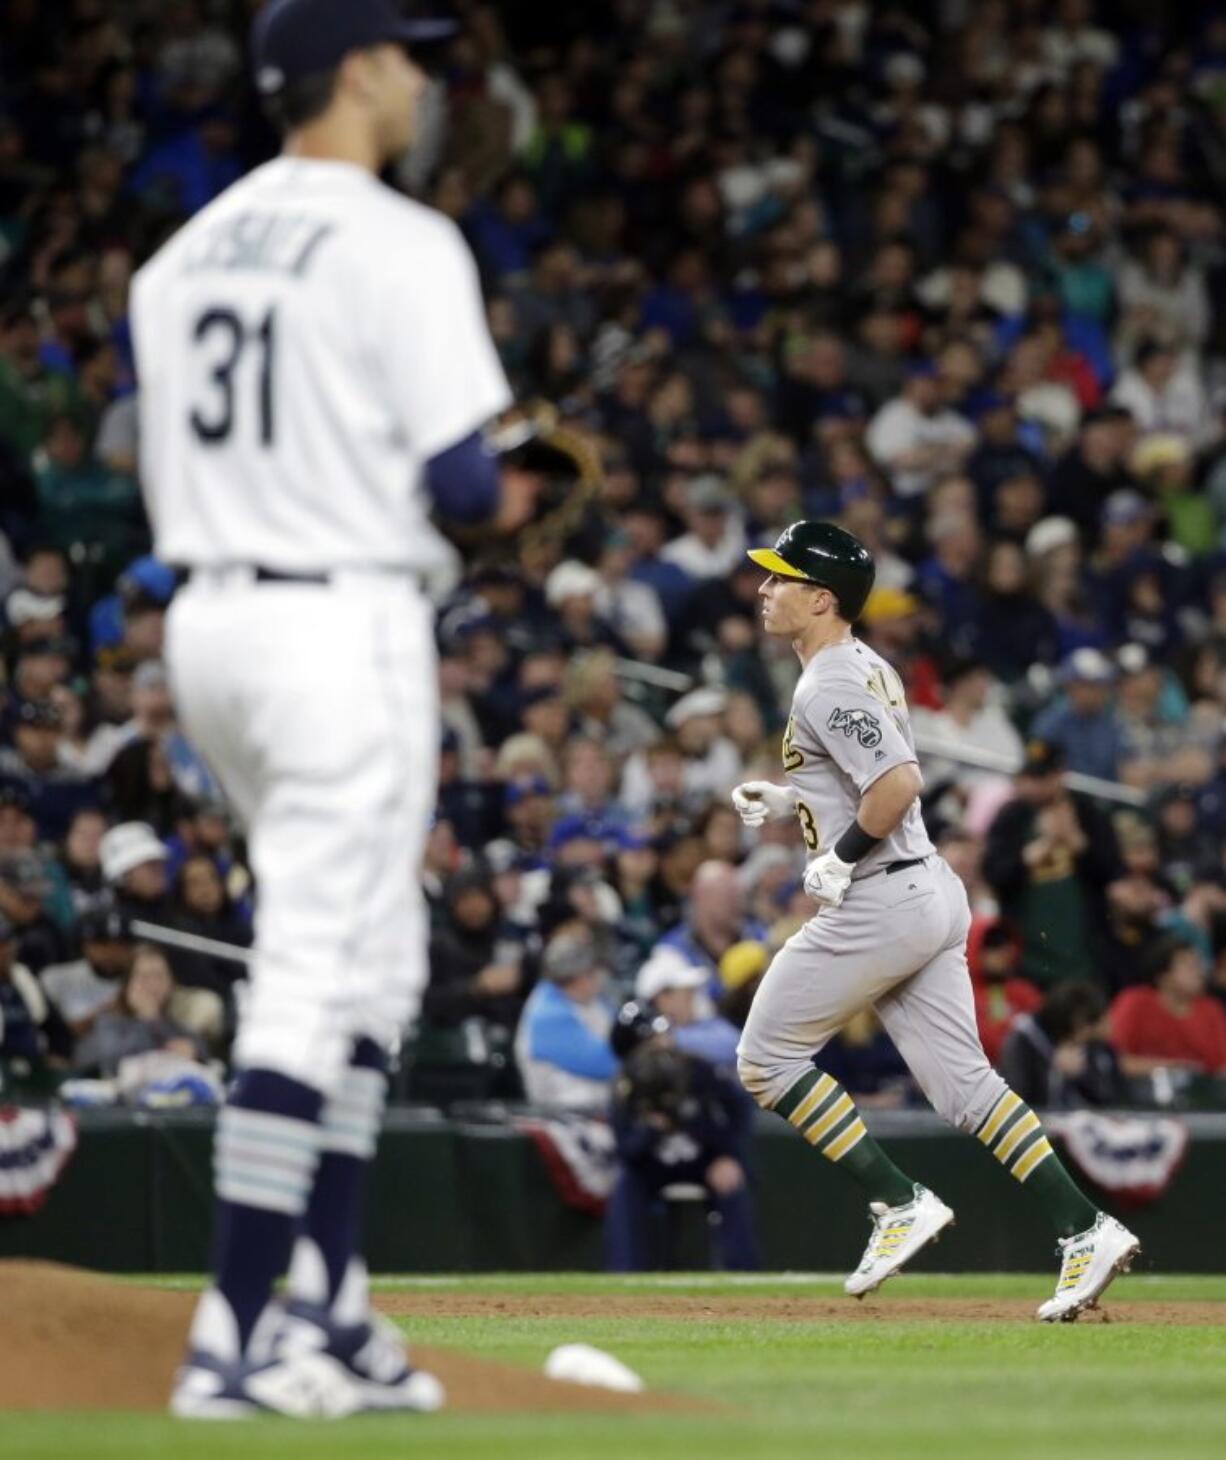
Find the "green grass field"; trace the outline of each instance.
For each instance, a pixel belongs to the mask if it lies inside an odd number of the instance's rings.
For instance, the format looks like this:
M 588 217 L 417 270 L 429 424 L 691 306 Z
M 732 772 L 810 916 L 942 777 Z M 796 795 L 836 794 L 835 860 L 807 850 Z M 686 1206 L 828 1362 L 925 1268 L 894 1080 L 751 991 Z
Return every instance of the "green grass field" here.
M 447 1299 L 486 1293 L 509 1300 L 498 1317 L 426 1316 L 412 1319 L 412 1337 L 535 1368 L 555 1344 L 580 1339 L 612 1351 L 642 1374 L 650 1386 L 717 1402 L 722 1408 L 708 1414 L 617 1417 L 576 1415 L 371 1417 L 328 1426 L 273 1420 L 225 1426 L 190 1426 L 152 1415 L 0 1415 L 0 1456 L 8 1460 L 100 1460 L 106 1457 L 376 1460 L 422 1457 L 493 1460 L 584 1460 L 588 1457 L 712 1457 L 791 1457 L 1010 1460 L 1015 1457 L 1193 1460 L 1226 1454 L 1226 1278 L 1122 1278 L 1110 1299 L 1145 1305 L 1210 1300 L 1223 1303 L 1221 1323 L 1182 1326 L 1144 1321 L 1135 1311 L 1126 1322 L 1067 1325 L 891 1317 L 890 1299 L 1037 1300 L 1046 1295 L 1051 1277 L 903 1277 L 876 1299 L 881 1314 L 871 1322 L 804 1321 L 780 1317 L 724 1318 L 719 1309 L 746 1299 L 836 1297 L 834 1279 L 737 1281 L 717 1278 L 631 1279 L 548 1275 L 528 1278 L 386 1280 L 380 1287 Z M 637 1316 L 535 1317 L 515 1313 L 514 1298 L 698 1295 L 707 1311 L 700 1320 Z

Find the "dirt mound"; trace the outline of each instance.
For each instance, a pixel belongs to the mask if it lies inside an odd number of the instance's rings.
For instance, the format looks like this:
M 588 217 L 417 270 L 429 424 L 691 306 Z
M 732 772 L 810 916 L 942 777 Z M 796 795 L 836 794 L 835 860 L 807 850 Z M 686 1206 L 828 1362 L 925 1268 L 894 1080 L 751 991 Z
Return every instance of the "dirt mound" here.
M 194 1295 L 141 1287 L 54 1264 L 0 1260 L 0 1410 L 94 1410 L 163 1411 L 194 1304 Z M 439 1375 L 448 1390 L 449 1408 L 456 1411 L 629 1412 L 699 1409 L 698 1403 L 664 1395 L 628 1395 L 552 1381 L 543 1376 L 450 1350 L 414 1346 L 415 1361 Z
M 844 1299 L 793 1297 L 707 1297 L 691 1295 L 496 1295 L 472 1293 L 384 1292 L 375 1297 L 381 1311 L 394 1316 L 432 1315 L 454 1317 L 572 1318 L 576 1320 L 630 1318 L 727 1322 L 765 1320 L 804 1323 L 905 1321 L 994 1322 L 1035 1322 L 1035 1310 L 1047 1293 L 1038 1282 L 1034 1300 L 910 1298 L 889 1287 L 861 1302 Z M 1209 1300 L 1169 1301 L 1117 1301 L 1107 1294 L 1100 1309 L 1084 1315 L 1081 1322 L 1113 1322 L 1170 1325 L 1220 1325 L 1226 1322 L 1226 1304 Z

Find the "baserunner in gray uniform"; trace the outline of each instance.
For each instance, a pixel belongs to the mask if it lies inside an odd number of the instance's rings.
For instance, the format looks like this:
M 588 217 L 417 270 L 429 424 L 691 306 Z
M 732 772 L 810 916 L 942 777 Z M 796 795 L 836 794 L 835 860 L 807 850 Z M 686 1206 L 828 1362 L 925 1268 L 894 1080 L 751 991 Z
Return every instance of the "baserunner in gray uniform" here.
M 1042 1320 L 1075 1320 L 1140 1249 L 1135 1235 L 1087 1201 L 1062 1167 L 1037 1117 L 989 1064 L 978 1036 L 965 950 L 970 914 L 964 888 L 927 837 L 917 800 L 922 786 L 901 679 L 890 665 L 851 633 L 874 580 L 873 558 L 858 540 L 829 522 L 800 522 L 785 530 L 774 548 L 749 552 L 769 574 L 761 588 L 765 632 L 791 640 L 803 667 L 783 743 L 784 786 L 757 780 L 737 786 L 732 800 L 747 826 L 795 815 L 808 853 L 804 886 L 819 910 L 777 953 L 756 995 L 738 1048 L 740 1080 L 758 1103 L 784 1117 L 820 1152 L 854 1177 L 869 1196 L 873 1230 L 861 1263 L 844 1288 L 858 1298 L 878 1287 L 954 1218 L 948 1205 L 900 1171 L 873 1139 L 846 1090 L 813 1063 L 826 1043 L 854 1014 L 871 1005 L 936 1111 L 952 1124 L 975 1134 L 1013 1175 L 1035 1192 L 1056 1227 L 1062 1258 L 1056 1294 L 1037 1310 Z

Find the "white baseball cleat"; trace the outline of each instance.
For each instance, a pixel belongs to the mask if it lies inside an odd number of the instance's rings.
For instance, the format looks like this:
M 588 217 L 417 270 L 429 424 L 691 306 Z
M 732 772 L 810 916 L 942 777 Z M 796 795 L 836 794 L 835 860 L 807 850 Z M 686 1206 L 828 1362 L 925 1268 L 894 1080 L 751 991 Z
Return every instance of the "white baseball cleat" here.
M 317 1245 L 303 1236 L 296 1242 L 288 1276 L 283 1345 L 287 1353 L 324 1354 L 342 1366 L 357 1395 L 357 1408 L 363 1411 L 390 1410 L 435 1412 L 446 1404 L 445 1388 L 434 1374 L 411 1366 L 403 1334 L 388 1320 L 371 1309 L 365 1263 L 356 1257 L 350 1261 L 338 1293 L 330 1304 L 327 1300 L 327 1273 Z
M 1100 1212 L 1093 1226 L 1085 1232 L 1060 1240 L 1057 1250 L 1062 1259 L 1055 1295 L 1037 1309 L 1037 1317 L 1044 1322 L 1073 1322 L 1083 1310 L 1095 1306 L 1098 1298 L 1120 1271 L 1127 1271 L 1140 1249 L 1140 1240 L 1112 1216 Z
M 444 1387 L 436 1375 L 409 1365 L 403 1334 L 388 1320 L 375 1313 L 355 1324 L 340 1324 L 328 1310 L 293 1301 L 287 1304 L 287 1351 L 294 1354 L 325 1356 L 342 1366 L 357 1396 L 357 1411 L 391 1410 L 433 1412 L 443 1408 L 447 1400 Z
M 245 1351 L 240 1348 L 237 1323 L 226 1299 L 213 1288 L 202 1294 L 191 1329 L 188 1352 L 177 1373 L 170 1401 L 170 1412 L 180 1418 L 217 1420 L 246 1418 L 266 1413 L 302 1418 L 342 1418 L 362 1409 L 362 1397 L 341 1362 L 323 1352 L 285 1352 L 282 1314 L 275 1303 L 269 1305 L 259 1319 Z
M 916 1184 L 913 1201 L 893 1208 L 882 1202 L 872 1202 L 869 1207 L 875 1225 L 859 1267 L 844 1282 L 844 1291 L 850 1296 L 862 1298 L 897 1272 L 922 1248 L 954 1220 L 954 1212 L 928 1189 Z

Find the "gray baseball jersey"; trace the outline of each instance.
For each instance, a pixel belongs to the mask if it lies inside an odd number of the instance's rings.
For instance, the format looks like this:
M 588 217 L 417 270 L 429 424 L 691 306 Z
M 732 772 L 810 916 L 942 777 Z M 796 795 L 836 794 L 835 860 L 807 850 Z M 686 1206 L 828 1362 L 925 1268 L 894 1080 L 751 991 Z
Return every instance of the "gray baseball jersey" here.
M 917 762 L 902 680 L 890 664 L 867 645 L 853 639 L 818 651 L 805 668 L 796 687 L 783 745 L 783 769 L 797 793 L 797 813 L 807 851 L 811 854 L 830 849 L 855 818 L 862 796 L 881 775 L 898 765 Z M 889 863 L 923 858 L 933 852 L 917 802 L 912 806 L 894 831 L 857 864 L 855 878 L 861 878 Z
M 980 1043 L 965 950 L 971 912 L 963 885 L 931 846 L 917 805 L 912 806 L 897 829 L 856 865 L 852 886 L 838 907 L 818 909 L 775 955 L 756 993 L 737 1051 L 741 1083 L 767 1109 L 812 1070 L 814 1057 L 854 1014 L 871 1005 L 935 1109 L 953 1124 L 974 1130 L 1008 1088 L 987 1061 Z M 784 768 L 798 795 L 797 815 L 810 854 L 832 846 L 855 816 L 864 792 L 889 768 L 916 760 L 903 686 L 897 672 L 874 651 L 854 639 L 818 652 L 806 667 L 797 686 L 784 743 Z

